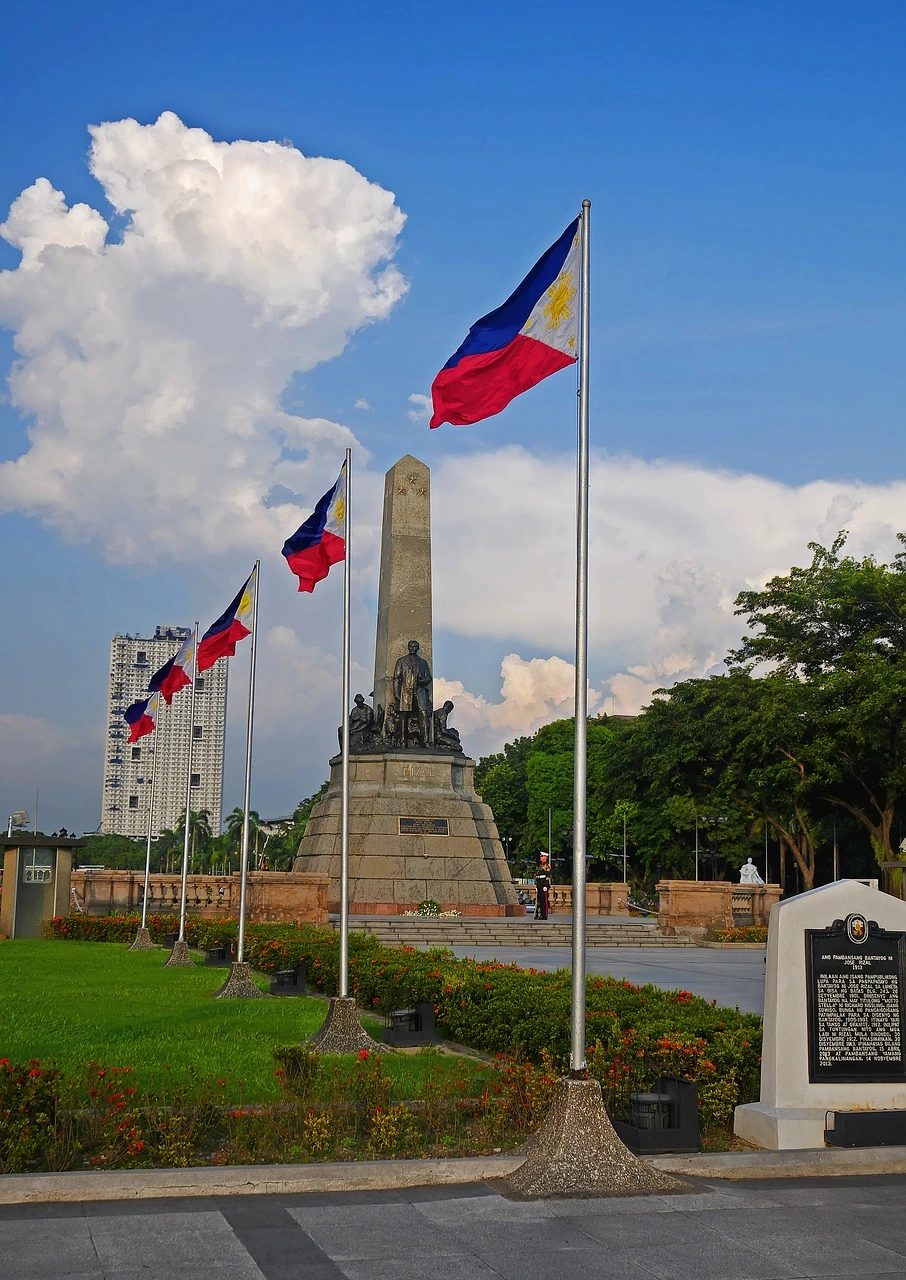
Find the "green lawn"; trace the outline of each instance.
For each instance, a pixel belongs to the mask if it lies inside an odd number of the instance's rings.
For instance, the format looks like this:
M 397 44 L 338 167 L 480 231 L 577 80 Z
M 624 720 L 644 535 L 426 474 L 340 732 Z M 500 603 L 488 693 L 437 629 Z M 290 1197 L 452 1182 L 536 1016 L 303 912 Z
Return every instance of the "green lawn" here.
M 214 1000 L 211 993 L 223 983 L 227 970 L 202 967 L 200 962 L 189 968 L 164 969 L 166 951 L 131 952 L 122 944 L 32 940 L 0 940 L 0 1055 L 13 1061 L 54 1060 L 68 1073 L 78 1072 L 87 1062 L 134 1067 L 137 1085 L 158 1085 L 167 1077 L 180 1082 L 226 1077 L 231 1084 L 220 1092 L 231 1101 L 259 1102 L 279 1096 L 272 1047 L 302 1040 L 318 1028 L 326 1012 L 326 1002 L 315 998 L 289 997 L 260 1000 Z M 388 1054 L 384 1060 L 398 1098 L 419 1096 L 421 1083 L 436 1054 Z M 474 1075 L 476 1065 L 473 1061 L 449 1058 L 450 1073 Z M 366 1018 L 367 1028 L 380 1039 L 380 1028 Z

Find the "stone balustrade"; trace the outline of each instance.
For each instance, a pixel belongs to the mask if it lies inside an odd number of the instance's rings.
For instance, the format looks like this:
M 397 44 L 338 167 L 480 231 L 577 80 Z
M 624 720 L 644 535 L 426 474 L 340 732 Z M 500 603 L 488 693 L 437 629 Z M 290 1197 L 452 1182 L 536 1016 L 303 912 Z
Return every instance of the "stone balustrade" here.
M 329 882 L 326 876 L 309 873 L 249 872 L 247 887 L 247 912 L 249 922 L 295 923 L 328 923 L 327 895 Z M 73 871 L 71 875 L 72 909 L 95 915 L 141 911 L 144 874 L 140 871 L 105 871 Z M 187 881 L 187 908 L 190 914 L 212 919 L 238 916 L 241 877 L 236 873 L 230 876 L 190 875 Z M 179 910 L 181 880 L 179 874 L 154 873 L 149 878 L 149 911 L 153 914 L 176 914 Z
M 586 914 L 597 916 L 626 916 L 630 914 L 628 904 L 628 886 L 620 881 L 611 883 L 587 883 L 586 888 Z M 550 909 L 552 914 L 570 914 L 572 909 L 572 886 L 568 884 L 552 884 L 550 894 Z M 519 892 L 534 902 L 536 894 L 534 885 L 519 885 Z
M 781 898 L 780 885 L 754 885 L 738 884 L 727 881 L 690 881 L 666 880 L 658 883 L 659 906 L 658 923 L 664 934 L 703 938 L 713 929 L 755 925 L 767 925 L 771 907 Z

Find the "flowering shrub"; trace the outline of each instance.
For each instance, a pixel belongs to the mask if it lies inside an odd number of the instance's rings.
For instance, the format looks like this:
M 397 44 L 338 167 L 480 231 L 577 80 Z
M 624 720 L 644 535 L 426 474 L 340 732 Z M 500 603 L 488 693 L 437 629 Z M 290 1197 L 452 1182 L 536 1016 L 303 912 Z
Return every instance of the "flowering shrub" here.
M 147 1091 L 133 1084 L 133 1070 L 90 1063 L 81 1077 L 67 1078 L 52 1065 L 0 1063 L 0 1172 L 18 1172 L 43 1169 L 87 1169 L 295 1162 L 316 1159 L 455 1151 L 466 1155 L 487 1151 L 495 1144 L 515 1145 L 539 1118 L 554 1078 L 548 1068 L 503 1060 L 482 1070 L 478 1093 L 473 1079 L 452 1078 L 446 1061 L 437 1053 L 425 1085 L 425 1099 L 395 1100 L 380 1057 L 364 1050 L 350 1065 L 319 1058 L 304 1101 L 291 1090 L 281 1069 L 284 1097 L 278 1104 L 225 1106 L 210 1100 L 220 1082 L 200 1082 L 201 1090 L 165 1085 Z
M 354 932 L 349 937 L 349 988 L 360 1006 L 385 1013 L 424 998 L 432 1003 L 439 1024 L 453 1041 L 490 1053 L 502 1053 L 561 1071 L 569 1060 L 570 971 L 542 972 L 499 963 L 455 958 L 449 951 L 383 947 L 370 935 Z M 586 1015 L 590 1060 L 612 1104 L 665 1073 L 680 1075 L 698 1081 L 702 1121 L 708 1125 L 727 1106 L 711 1086 L 714 1079 L 734 1076 L 738 1102 L 758 1098 L 762 1022 L 756 1015 L 719 1007 L 685 991 L 671 992 L 595 975 L 586 981 Z M 336 995 L 339 969 L 339 935 L 332 929 L 313 926 L 250 924 L 246 932 L 246 957 L 253 966 L 268 973 L 306 963 L 309 984 L 325 995 Z M 188 919 L 188 942 L 199 949 L 219 945 L 236 936 L 236 921 Z M 109 939 L 103 917 L 86 920 L 96 940 L 130 940 L 137 918 L 111 917 Z M 70 937 L 61 927 L 84 917 L 54 919 L 47 930 L 53 937 Z
M 754 925 L 722 929 L 717 929 L 713 931 L 714 940 L 721 942 L 736 942 L 767 943 L 768 931 L 767 926 Z

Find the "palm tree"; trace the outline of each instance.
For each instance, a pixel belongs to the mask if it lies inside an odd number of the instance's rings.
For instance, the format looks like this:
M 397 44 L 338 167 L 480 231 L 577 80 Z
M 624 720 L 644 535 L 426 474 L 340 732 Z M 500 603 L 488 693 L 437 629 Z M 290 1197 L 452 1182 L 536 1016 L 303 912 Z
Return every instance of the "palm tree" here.
M 190 811 L 189 829 L 190 841 L 190 871 L 194 869 L 196 847 L 198 847 L 201 857 L 205 855 L 212 839 L 211 819 L 208 810 Z M 180 815 L 177 825 L 177 829 L 185 830 L 185 809 Z
M 235 842 L 237 851 L 241 853 L 241 844 L 244 816 L 243 808 L 236 806 L 226 818 L 226 835 Z M 253 837 L 255 854 L 257 858 L 258 840 L 261 820 L 257 811 L 249 810 L 249 824 L 250 844 Z

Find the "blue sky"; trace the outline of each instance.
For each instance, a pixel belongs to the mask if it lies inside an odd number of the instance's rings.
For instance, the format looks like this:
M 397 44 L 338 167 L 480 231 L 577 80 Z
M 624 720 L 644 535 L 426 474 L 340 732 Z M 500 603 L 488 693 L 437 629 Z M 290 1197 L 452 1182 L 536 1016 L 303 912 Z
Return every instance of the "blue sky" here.
M 598 572 L 603 614 L 626 616 L 627 626 L 593 635 L 592 678 L 606 699 L 614 675 L 643 667 L 642 684 L 712 666 L 727 630 L 706 626 L 714 600 L 803 551 L 838 488 L 864 513 L 863 545 L 887 552 L 898 505 L 888 486 L 904 479 L 904 67 L 906 14 L 891 4 L 779 4 L 341 3 L 328 6 L 163 4 L 141 13 L 50 4 L 8 16 L 1 68 L 7 126 L 0 140 L 0 215 L 39 177 L 106 216 L 114 239 L 123 229 L 86 164 L 87 125 L 132 118 L 148 126 L 165 110 L 221 141 L 287 141 L 305 155 L 339 158 L 394 196 L 407 221 L 395 241 L 395 261 L 409 288 L 382 321 L 355 329 L 342 353 L 288 379 L 283 403 L 350 429 L 368 452 L 371 477 L 411 450 L 435 472 L 436 562 L 457 573 L 457 559 L 437 539 L 458 524 L 437 486 L 443 475 L 479 550 L 481 511 L 468 509 L 469 479 L 500 467 L 500 450 L 519 445 L 553 478 L 567 475 L 574 430 L 570 375 L 554 377 L 492 421 L 475 428 L 429 430 L 407 414 L 475 318 L 500 302 L 588 196 L 593 201 L 593 446 L 621 463 L 606 474 L 638 505 L 612 546 L 632 546 L 639 574 L 620 577 L 604 553 Z M 63 515 L 31 514 L 12 490 L 2 494 L 6 608 L 20 625 L 4 628 L 0 711 L 14 749 L 0 775 L 0 807 L 29 806 L 34 782 L 47 794 L 47 823 L 89 829 L 98 821 L 106 647 L 113 632 L 218 614 L 247 570 L 245 549 L 184 563 L 172 553 L 128 565 Z M 560 632 L 547 634 L 531 615 L 550 607 L 525 582 L 511 603 L 512 624 L 489 620 L 479 601 L 435 581 L 436 671 L 474 695 L 477 750 L 510 727 L 529 728 L 538 718 L 482 713 L 500 700 L 500 660 L 515 652 L 527 663 L 569 658 L 567 607 Z M 737 569 L 724 561 L 721 506 L 691 547 L 671 518 L 686 581 L 711 582 L 709 602 L 656 584 L 672 573 L 655 516 L 683 485 L 716 494 L 723 472 L 769 480 L 737 488 L 746 534 Z M 336 717 L 299 701 L 305 731 L 294 745 L 289 727 L 263 739 L 258 808 L 284 811 L 322 779 Z M 303 618 L 287 584 L 275 576 L 273 622 L 329 652 L 335 583 Z M 0 459 L 16 459 L 28 449 L 24 416 L 9 402 L 0 411 Z M 369 667 L 372 582 L 362 582 L 360 665 Z M 701 624 L 694 637 L 679 634 L 670 601 L 680 599 Z M 235 803 L 239 739 L 231 735 L 226 807 Z M 0 243 L 0 268 L 17 269 L 19 251 Z M 4 370 L 13 360 L 13 334 L 0 337 Z M 657 654 L 650 648 L 652 626 L 668 633 Z M 563 700 L 541 689 L 539 699 L 555 712 Z M 497 484 L 509 491 L 513 474 L 501 469 Z M 65 742 L 41 734 L 62 723 Z

